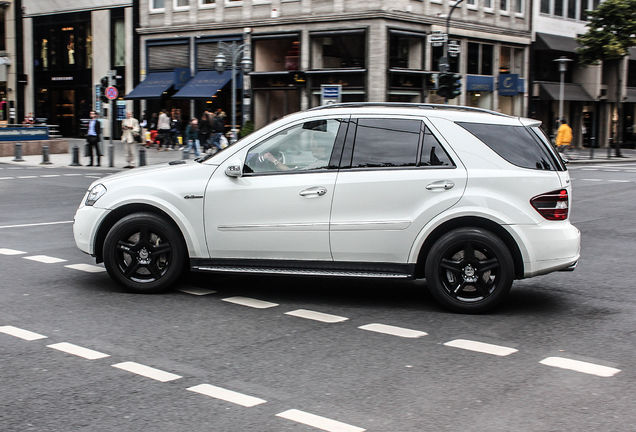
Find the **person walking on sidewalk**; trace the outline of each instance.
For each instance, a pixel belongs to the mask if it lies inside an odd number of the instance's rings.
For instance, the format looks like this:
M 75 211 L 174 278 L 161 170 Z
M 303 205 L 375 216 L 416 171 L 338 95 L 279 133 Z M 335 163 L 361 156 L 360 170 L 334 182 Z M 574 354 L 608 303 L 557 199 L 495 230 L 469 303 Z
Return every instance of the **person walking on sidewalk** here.
M 570 148 L 571 143 L 572 139 L 572 129 L 567 123 L 566 118 L 561 118 L 561 124 L 558 129 L 557 133 L 556 142 L 557 150 L 562 153 L 564 153 L 566 149 Z
M 99 145 L 99 138 L 101 131 L 101 125 L 98 119 L 95 111 L 91 111 L 90 114 L 91 119 L 88 124 L 88 127 L 86 139 L 87 143 L 86 156 L 90 156 L 90 161 L 88 166 L 93 166 L 93 150 L 96 156 L 96 166 L 100 166 L 101 151 Z
M 158 133 L 159 137 L 158 151 L 162 151 L 162 148 L 165 144 L 166 150 L 170 150 L 169 144 L 170 142 L 170 132 L 171 122 L 166 110 L 164 108 L 161 112 L 158 118 Z
M 140 133 L 140 128 L 138 120 L 131 116 L 133 112 L 127 111 L 126 115 L 126 119 L 122 121 L 122 140 L 124 144 L 125 150 L 125 154 L 127 165 L 123 168 L 134 168 L 134 159 L 135 139 L 134 135 Z
M 200 144 L 199 135 L 198 120 L 195 116 L 186 128 L 185 136 L 187 143 L 186 147 L 184 149 L 184 154 L 189 157 L 190 149 L 194 148 L 195 157 L 200 157 Z

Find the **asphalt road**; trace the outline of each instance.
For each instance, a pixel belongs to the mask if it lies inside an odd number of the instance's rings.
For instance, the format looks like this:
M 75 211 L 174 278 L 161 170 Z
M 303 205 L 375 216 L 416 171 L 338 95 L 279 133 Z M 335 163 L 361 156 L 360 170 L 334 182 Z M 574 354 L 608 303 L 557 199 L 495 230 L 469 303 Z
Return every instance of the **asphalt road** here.
M 217 432 L 338 431 L 604 431 L 633 430 L 636 419 L 636 291 L 631 264 L 636 234 L 636 163 L 571 166 L 574 189 L 573 223 L 583 232 L 582 257 L 576 270 L 516 282 L 505 304 L 493 313 L 475 316 L 452 314 L 439 307 L 427 292 L 425 282 L 383 282 L 312 278 L 212 276 L 186 278 L 173 293 L 144 296 L 123 293 L 91 258 L 75 248 L 71 220 L 88 184 L 108 170 L 0 166 L 0 431 L 213 431 Z

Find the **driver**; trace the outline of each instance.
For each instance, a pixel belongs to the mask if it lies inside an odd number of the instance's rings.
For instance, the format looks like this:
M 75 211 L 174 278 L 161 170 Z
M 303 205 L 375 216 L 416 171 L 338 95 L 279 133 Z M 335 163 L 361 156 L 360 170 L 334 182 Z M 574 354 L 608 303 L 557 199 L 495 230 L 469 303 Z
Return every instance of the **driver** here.
M 310 151 L 316 160 L 301 169 L 305 170 L 318 169 L 328 167 L 333 140 L 323 139 L 317 139 L 315 135 L 312 138 L 310 146 Z M 281 162 L 269 152 L 267 152 L 262 156 L 267 160 L 273 163 L 278 170 L 282 171 L 286 171 L 294 169 L 286 165 Z

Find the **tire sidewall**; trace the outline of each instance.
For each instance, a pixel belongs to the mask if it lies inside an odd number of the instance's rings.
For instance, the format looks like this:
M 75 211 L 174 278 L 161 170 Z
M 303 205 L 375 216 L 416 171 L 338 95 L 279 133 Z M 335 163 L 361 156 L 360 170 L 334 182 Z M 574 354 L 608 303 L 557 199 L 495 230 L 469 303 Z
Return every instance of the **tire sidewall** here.
M 124 217 L 114 224 L 106 236 L 103 247 L 104 263 L 108 273 L 113 280 L 127 291 L 137 293 L 156 293 L 163 292 L 171 288 L 183 272 L 186 256 L 186 249 L 181 234 L 176 226 L 170 221 L 163 217 L 150 213 L 136 213 Z M 144 283 L 133 281 L 125 277 L 119 269 L 116 246 L 122 235 L 133 227 L 144 227 L 161 234 L 171 246 L 172 259 L 165 274 L 155 281 Z
M 508 248 L 501 239 L 489 231 L 479 228 L 459 228 L 445 234 L 436 241 L 427 256 L 425 264 L 425 275 L 431 295 L 444 306 L 454 311 L 464 313 L 483 313 L 499 305 L 510 290 L 514 277 L 514 264 Z M 439 269 L 441 260 L 449 249 L 456 247 L 468 241 L 483 244 L 494 253 L 500 264 L 499 273 L 497 278 L 495 291 L 483 300 L 472 302 L 461 301 L 453 298 L 449 295 L 440 280 Z

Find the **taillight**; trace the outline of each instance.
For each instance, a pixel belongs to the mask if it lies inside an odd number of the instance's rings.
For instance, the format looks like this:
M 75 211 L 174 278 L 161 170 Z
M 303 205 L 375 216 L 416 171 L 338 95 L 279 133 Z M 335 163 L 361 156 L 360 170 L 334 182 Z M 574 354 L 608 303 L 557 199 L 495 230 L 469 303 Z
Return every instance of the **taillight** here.
M 568 194 L 567 190 L 563 189 L 533 197 L 530 201 L 532 205 L 542 216 L 548 220 L 565 220 L 568 216 Z

